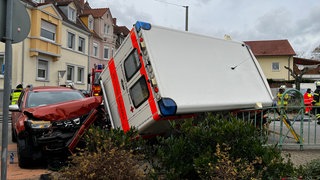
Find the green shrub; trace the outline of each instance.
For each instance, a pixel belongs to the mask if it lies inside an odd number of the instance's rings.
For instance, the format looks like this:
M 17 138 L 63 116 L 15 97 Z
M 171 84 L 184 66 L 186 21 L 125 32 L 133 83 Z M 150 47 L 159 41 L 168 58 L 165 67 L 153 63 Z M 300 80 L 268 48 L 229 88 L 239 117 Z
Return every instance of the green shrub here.
M 252 124 L 222 115 L 213 115 L 209 113 L 201 118 L 184 120 L 180 123 L 172 123 L 175 129 L 175 133 L 168 137 L 158 137 L 147 142 L 140 138 L 137 138 L 137 132 L 133 129 L 125 133 L 120 130 L 113 130 L 107 131 L 96 128 L 92 128 L 87 132 L 83 138 L 86 143 L 86 148 L 80 150 L 77 154 L 72 157 L 69 165 L 59 172 L 57 179 L 170 179 L 279 179 L 283 177 L 295 177 L 295 170 L 290 158 L 286 163 L 281 156 L 281 152 L 275 147 L 266 147 L 261 140 L 260 132 Z
M 132 130 L 125 134 L 123 131 L 115 130 L 108 131 L 97 128 L 90 128 L 88 132 L 84 136 L 86 146 L 84 149 L 80 149 L 78 153 L 72 156 L 69 165 L 59 171 L 59 175 L 55 175 L 55 179 L 146 179 L 145 167 L 145 163 L 143 155 L 136 152 L 135 150 L 142 141 L 135 139 L 137 135 L 136 131 Z
M 216 148 L 216 152 L 212 155 L 213 154 L 205 154 L 201 156 L 195 160 L 195 167 L 200 178 L 203 179 L 248 179 L 261 178 L 261 174 L 256 174 L 254 166 L 258 164 L 258 165 L 262 163 L 261 158 L 257 158 L 256 160 L 251 163 L 244 161 L 239 158 L 235 160 L 230 159 L 229 152 L 232 149 L 225 144 L 220 147 L 219 143 Z M 215 163 L 214 160 L 209 160 L 210 157 L 214 157 L 217 159 Z
M 293 164 L 289 161 L 285 162 L 281 156 L 281 152 L 276 148 L 263 146 L 258 130 L 252 124 L 232 118 L 228 120 L 222 116 L 210 114 L 203 119 L 198 121 L 190 119 L 182 123 L 178 131 L 177 135 L 166 138 L 159 138 L 159 143 L 157 147 L 157 166 L 155 174 L 166 176 L 167 179 L 195 179 L 204 178 L 202 179 L 212 178 L 216 171 L 215 167 L 222 167 L 228 169 L 236 169 L 234 177 L 238 179 L 242 177 L 248 176 L 252 178 L 275 179 L 282 177 L 292 176 L 294 172 Z M 216 154 L 221 151 L 217 147 L 224 145 L 222 154 Z M 227 173 L 223 173 L 225 179 L 230 178 Z M 250 169 L 254 167 L 253 171 L 243 172 L 248 168 Z M 222 178 L 218 173 L 216 178 Z M 212 168 L 208 164 L 213 167 L 212 172 L 208 171 Z M 233 162 L 229 163 L 224 164 L 224 162 Z
M 298 170 L 298 174 L 304 179 L 320 179 L 320 159 L 315 159 L 304 165 L 301 165 Z

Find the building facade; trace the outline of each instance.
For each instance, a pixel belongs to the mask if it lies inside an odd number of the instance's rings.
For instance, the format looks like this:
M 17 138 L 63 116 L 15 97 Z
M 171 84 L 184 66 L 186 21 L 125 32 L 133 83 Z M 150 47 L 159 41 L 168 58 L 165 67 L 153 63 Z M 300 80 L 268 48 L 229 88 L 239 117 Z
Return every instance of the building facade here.
M 263 40 L 261 41 L 244 41 L 251 49 L 256 58 L 260 65 L 267 79 L 277 81 L 281 81 L 292 80 L 290 73 L 285 67 L 285 66 L 293 70 L 293 56 L 296 55 L 293 49 L 288 40 Z
M 124 26 L 124 31 L 120 33 L 125 36 L 119 36 L 114 33 L 114 28 L 120 28 L 115 24 L 109 8 L 91 8 L 89 4 L 83 0 L 20 0 L 25 6 L 29 15 L 31 23 L 31 28 L 28 36 L 24 41 L 12 45 L 12 88 L 21 83 L 25 86 L 31 84 L 35 86 L 63 85 L 67 85 L 71 83 L 78 89 L 89 89 L 88 80 L 88 75 L 95 64 L 102 64 L 106 65 L 116 48 L 116 42 L 122 41 L 117 38 L 124 38 L 130 31 Z M 5 44 L 0 42 L 0 63 L 2 66 L 0 73 L 0 91 L 3 90 L 3 85 L 4 77 L 3 77 L 5 58 Z

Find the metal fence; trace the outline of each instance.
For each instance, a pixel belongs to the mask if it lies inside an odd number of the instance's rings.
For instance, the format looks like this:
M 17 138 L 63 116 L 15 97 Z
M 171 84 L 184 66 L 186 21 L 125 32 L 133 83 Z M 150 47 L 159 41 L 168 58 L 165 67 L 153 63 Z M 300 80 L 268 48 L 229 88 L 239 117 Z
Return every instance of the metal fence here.
M 313 111 L 305 113 L 305 107 L 302 94 L 298 91 L 294 89 L 290 89 L 284 92 L 290 95 L 290 98 L 287 106 L 281 106 L 281 105 L 258 110 L 251 110 L 241 111 L 237 113 L 237 118 L 249 121 L 253 123 L 262 130 L 261 135 L 266 145 L 270 145 L 277 146 L 281 149 L 298 149 L 302 150 L 308 148 L 320 148 L 320 125 L 316 123 L 319 121 L 316 118 L 315 114 L 320 114 L 320 111 L 313 107 Z

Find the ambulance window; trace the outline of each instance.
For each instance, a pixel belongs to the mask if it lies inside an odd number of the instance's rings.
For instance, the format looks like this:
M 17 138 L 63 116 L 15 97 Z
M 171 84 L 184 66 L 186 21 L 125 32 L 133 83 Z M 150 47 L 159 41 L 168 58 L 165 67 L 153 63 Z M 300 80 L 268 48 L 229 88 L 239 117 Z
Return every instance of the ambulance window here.
M 130 95 L 133 102 L 135 108 L 139 107 L 140 105 L 148 99 L 149 95 L 149 93 L 145 77 L 143 75 L 130 89 Z
M 138 54 L 136 49 L 134 49 L 127 58 L 124 62 L 125 75 L 126 75 L 127 82 L 129 81 L 140 68 L 141 67 L 141 63 L 140 63 Z

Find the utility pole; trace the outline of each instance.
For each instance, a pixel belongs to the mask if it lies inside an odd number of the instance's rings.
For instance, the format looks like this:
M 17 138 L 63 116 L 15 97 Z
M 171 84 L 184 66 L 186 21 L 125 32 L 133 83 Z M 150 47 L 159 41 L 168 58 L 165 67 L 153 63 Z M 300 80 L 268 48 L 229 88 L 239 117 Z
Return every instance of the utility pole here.
M 10 102 L 11 84 L 11 80 L 12 58 L 12 28 L 13 4 L 13 0 L 7 0 L 6 3 L 6 16 L 5 14 L 6 19 L 5 26 L 6 26 L 5 33 L 5 37 L 2 39 L 5 39 L 5 64 L 4 83 L 3 104 L 3 108 L 2 141 L 1 162 L 1 178 L 2 180 L 6 180 L 7 178 L 7 170 L 8 138 L 8 124 L 9 106 Z
M 160 0 L 153 0 L 156 1 L 161 2 L 162 3 L 176 6 L 185 8 L 186 9 L 185 20 L 185 31 L 188 31 L 188 12 L 189 6 L 184 6 L 177 4 L 167 2 Z
M 10 98 L 12 84 L 12 44 L 20 42 L 24 40 L 28 35 L 30 31 L 30 18 L 25 6 L 18 0 L 0 0 L 0 41 L 5 43 L 5 63 L 4 82 L 3 105 L 3 111 L 2 134 L 1 162 L 1 180 L 6 180 L 7 174 L 7 166 L 8 144 L 8 126 Z M 12 13 L 17 12 L 19 13 Z
M 188 12 L 189 6 L 181 6 L 185 8 L 186 8 L 185 22 L 185 31 L 188 31 Z

